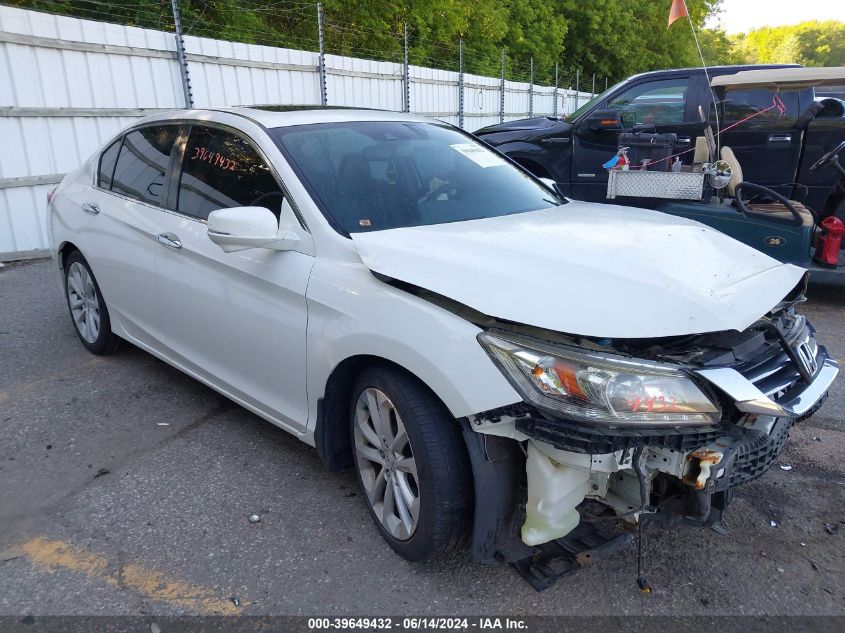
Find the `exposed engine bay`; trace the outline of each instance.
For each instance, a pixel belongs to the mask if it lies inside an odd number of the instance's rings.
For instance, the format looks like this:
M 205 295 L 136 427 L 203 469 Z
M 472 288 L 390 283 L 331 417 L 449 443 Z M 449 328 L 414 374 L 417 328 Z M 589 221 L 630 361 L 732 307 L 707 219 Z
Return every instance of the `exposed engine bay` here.
M 650 427 L 627 424 L 603 425 L 565 418 L 529 402 L 472 415 L 467 422 L 474 433 L 485 435 L 485 457 L 495 462 L 496 449 L 490 446 L 501 438 L 517 442 L 521 452 L 509 458 L 524 461 L 524 487 L 513 495 L 519 508 L 510 514 L 513 532 L 508 539 L 500 529 L 497 542 L 474 548 L 474 554 L 512 561 L 524 558 L 528 548 L 563 542 L 587 523 L 611 522 L 631 530 L 645 526 L 669 528 L 681 525 L 717 526 L 732 499 L 735 487 L 763 475 L 782 452 L 791 425 L 812 415 L 826 399 L 828 387 L 839 368 L 816 341 L 812 325 L 794 307 L 804 299 L 802 283 L 774 309 L 746 330 L 647 340 L 598 340 L 547 333 L 552 344 L 570 345 L 681 366 L 718 405 L 718 418 L 712 423 L 661 424 Z M 526 334 L 524 326 L 496 323 L 510 334 Z M 515 547 L 513 535 L 518 528 L 520 543 Z M 535 330 L 529 336 L 543 335 Z

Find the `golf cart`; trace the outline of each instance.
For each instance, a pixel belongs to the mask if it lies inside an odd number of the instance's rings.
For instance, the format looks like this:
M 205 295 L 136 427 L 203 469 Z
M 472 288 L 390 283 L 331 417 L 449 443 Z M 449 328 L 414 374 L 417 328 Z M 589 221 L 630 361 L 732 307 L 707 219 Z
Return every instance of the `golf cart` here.
M 706 122 L 703 126 L 704 134 L 696 140 L 692 165 L 682 165 L 677 159 L 674 166 L 664 157 L 656 161 L 621 160 L 626 169 L 610 168 L 607 192 L 607 198 L 629 197 L 641 199 L 631 204 L 638 207 L 643 202 L 662 212 L 695 220 L 712 227 L 780 261 L 815 270 L 845 270 L 845 257 L 840 258 L 840 247 L 845 228 L 841 220 L 832 214 L 845 197 L 845 170 L 839 161 L 839 154 L 845 150 L 845 141 L 826 152 L 809 167 L 809 173 L 824 169 L 837 169 L 841 176 L 820 213 L 769 188 L 743 181 L 742 168 L 733 151 L 727 146 L 718 147 L 717 139 Z M 845 84 L 845 68 L 784 68 L 746 71 L 712 78 L 711 85 L 718 100 L 723 101 L 731 91 L 767 87 L 778 94 L 814 86 Z M 792 133 L 801 137 L 809 122 L 819 114 L 842 116 L 845 112 L 842 101 L 826 99 L 814 103 L 802 116 Z M 777 96 L 770 110 L 779 107 Z M 620 155 L 626 154 L 628 149 L 620 147 Z M 753 119 L 756 113 L 750 113 L 747 120 Z

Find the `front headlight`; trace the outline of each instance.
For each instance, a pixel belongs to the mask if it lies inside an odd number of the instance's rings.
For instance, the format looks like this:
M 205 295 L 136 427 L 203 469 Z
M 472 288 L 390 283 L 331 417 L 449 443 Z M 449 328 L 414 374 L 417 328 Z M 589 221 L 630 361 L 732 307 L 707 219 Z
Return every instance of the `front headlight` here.
M 514 387 L 527 402 L 553 415 L 590 423 L 622 427 L 697 425 L 717 423 L 721 417 L 720 409 L 687 375 L 674 366 L 578 349 L 548 345 L 538 341 L 516 337 L 510 340 L 483 331 L 477 338 Z

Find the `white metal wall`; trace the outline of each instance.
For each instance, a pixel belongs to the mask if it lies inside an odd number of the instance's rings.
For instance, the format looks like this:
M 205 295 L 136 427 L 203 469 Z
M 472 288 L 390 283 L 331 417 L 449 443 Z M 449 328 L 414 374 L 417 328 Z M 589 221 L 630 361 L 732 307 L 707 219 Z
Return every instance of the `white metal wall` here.
M 50 188 L 130 122 L 155 110 L 185 107 L 172 33 L 54 15 L 0 5 L 0 195 L 0 260 L 21 257 L 47 248 L 45 213 L 46 195 Z M 193 37 L 185 37 L 195 107 L 261 104 L 320 104 L 317 53 Z M 403 101 L 402 64 L 326 55 L 328 104 L 401 110 Z M 410 66 L 410 110 L 457 124 L 459 103 L 457 72 Z M 500 78 L 465 74 L 465 129 L 473 130 L 499 122 Z M 529 83 L 505 82 L 505 121 L 529 116 Z M 533 86 L 533 115 L 551 115 L 554 110 L 554 88 Z M 570 112 L 591 95 L 560 88 L 557 113 Z

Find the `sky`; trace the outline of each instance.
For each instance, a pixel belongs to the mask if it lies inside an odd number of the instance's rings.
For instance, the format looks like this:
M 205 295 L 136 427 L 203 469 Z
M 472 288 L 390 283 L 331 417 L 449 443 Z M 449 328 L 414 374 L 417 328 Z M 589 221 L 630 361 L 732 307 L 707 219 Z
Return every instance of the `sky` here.
M 833 19 L 845 22 L 845 0 L 804 0 L 800 3 L 793 0 L 722 0 L 721 11 L 716 20 L 707 25 L 716 26 L 719 22 L 729 34 L 738 33 L 765 26 L 780 26 L 810 20 L 820 20 Z

